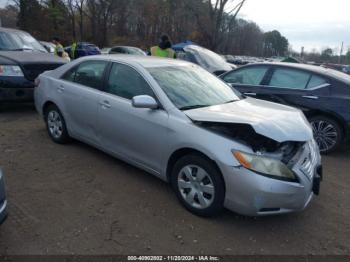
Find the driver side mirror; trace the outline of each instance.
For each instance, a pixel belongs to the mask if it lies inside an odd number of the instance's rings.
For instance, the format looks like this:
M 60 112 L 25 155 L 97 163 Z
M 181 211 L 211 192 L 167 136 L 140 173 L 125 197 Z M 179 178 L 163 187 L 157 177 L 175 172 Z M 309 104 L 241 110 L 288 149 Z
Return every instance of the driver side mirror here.
M 156 109 L 160 107 L 159 106 L 156 100 L 152 97 L 148 95 L 140 95 L 132 98 L 132 106 L 136 108 L 152 109 Z

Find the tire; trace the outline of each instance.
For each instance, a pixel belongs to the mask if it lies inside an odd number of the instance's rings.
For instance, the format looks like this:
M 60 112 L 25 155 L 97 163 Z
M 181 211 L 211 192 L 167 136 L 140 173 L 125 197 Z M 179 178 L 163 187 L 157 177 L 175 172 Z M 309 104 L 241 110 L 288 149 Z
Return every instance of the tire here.
M 338 122 L 328 117 L 324 116 L 313 116 L 309 120 L 313 129 L 315 139 L 317 143 L 322 154 L 328 154 L 336 150 L 340 145 L 343 140 L 343 135 L 344 137 L 343 131 L 341 127 Z
M 65 144 L 71 141 L 71 139 L 69 136 L 64 118 L 62 114 L 56 105 L 50 105 L 45 111 L 45 121 L 48 133 L 52 140 L 56 143 L 61 144 Z
M 171 175 L 171 184 L 179 200 L 185 208 L 196 215 L 207 217 L 218 215 L 223 208 L 225 193 L 225 186 L 224 181 L 220 172 L 214 164 L 208 159 L 198 154 L 190 154 L 179 159 L 174 166 Z

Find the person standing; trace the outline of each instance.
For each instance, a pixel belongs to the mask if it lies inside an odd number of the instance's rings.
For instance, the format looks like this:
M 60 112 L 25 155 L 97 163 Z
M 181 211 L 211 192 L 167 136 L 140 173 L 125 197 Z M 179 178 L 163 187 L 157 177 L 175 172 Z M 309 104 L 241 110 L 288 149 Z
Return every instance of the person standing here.
M 172 47 L 172 44 L 168 36 L 167 35 L 164 35 L 160 37 L 160 42 L 157 46 L 153 46 L 151 49 L 151 56 L 163 57 L 168 58 L 176 58 L 176 54 L 174 50 L 170 47 Z
M 60 39 L 58 37 L 54 37 L 52 41 L 55 44 L 54 53 L 55 56 L 63 57 L 64 51 L 63 45 L 60 43 Z
M 74 40 L 71 46 L 70 55 L 71 59 L 76 59 L 77 57 L 77 42 L 78 41 Z

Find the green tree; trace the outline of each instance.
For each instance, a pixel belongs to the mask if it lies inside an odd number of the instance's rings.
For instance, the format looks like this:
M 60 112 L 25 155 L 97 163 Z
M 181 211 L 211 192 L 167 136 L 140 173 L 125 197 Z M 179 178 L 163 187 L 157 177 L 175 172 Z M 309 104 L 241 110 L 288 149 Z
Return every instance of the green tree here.
M 283 36 L 282 36 L 280 32 L 276 30 L 268 32 L 267 31 L 264 35 L 263 46 L 264 50 L 264 54 L 266 57 L 271 56 L 284 56 L 286 55 L 288 51 L 289 43 L 287 39 Z
M 321 54 L 321 60 L 324 62 L 331 62 L 333 54 L 333 50 L 331 48 L 327 48 L 323 50 Z

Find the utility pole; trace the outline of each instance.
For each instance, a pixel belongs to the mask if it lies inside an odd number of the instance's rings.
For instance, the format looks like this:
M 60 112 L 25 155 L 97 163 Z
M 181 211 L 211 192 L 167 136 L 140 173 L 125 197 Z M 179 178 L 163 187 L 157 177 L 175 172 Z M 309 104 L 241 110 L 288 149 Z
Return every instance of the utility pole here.
M 340 51 L 339 60 L 339 65 L 341 63 L 342 53 L 343 55 L 344 42 L 342 42 Z
M 302 60 L 304 57 L 304 51 L 305 49 L 303 45 L 301 48 L 301 54 L 300 55 Z

